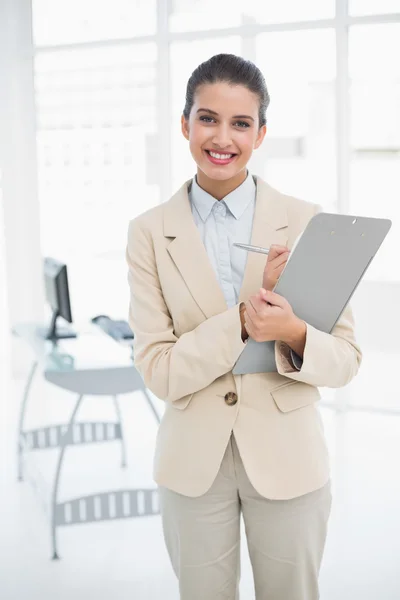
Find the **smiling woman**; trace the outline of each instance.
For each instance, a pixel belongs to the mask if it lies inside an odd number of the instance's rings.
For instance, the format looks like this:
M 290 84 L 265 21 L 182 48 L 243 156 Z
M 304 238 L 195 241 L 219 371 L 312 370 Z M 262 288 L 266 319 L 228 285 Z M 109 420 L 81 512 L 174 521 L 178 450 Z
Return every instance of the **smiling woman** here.
M 283 269 L 290 247 L 318 210 L 315 204 L 282 194 L 247 169 L 248 162 L 265 138 L 269 96 L 263 75 L 255 64 L 233 54 L 217 54 L 199 65 L 189 78 L 180 129 L 196 165 L 196 173 L 168 200 L 130 221 L 127 249 L 130 290 L 130 323 L 134 336 L 134 362 L 147 387 L 167 405 L 157 436 L 154 477 L 159 486 L 164 534 L 172 565 L 179 578 L 181 600 L 197 600 L 238 597 L 241 512 L 244 518 L 257 599 L 272 595 L 277 600 L 318 600 L 318 577 L 330 508 L 330 483 L 327 451 L 319 416 L 313 405 L 319 397 L 317 386 L 343 387 L 356 375 L 362 354 L 355 343 L 351 310 L 346 309 L 331 335 L 318 331 L 299 319 L 285 299 L 271 291 L 275 270 Z M 249 337 L 256 341 L 275 341 L 276 373 L 253 373 L 236 377 L 231 373 Z M 280 250 L 267 255 L 248 255 L 232 246 L 236 240 Z

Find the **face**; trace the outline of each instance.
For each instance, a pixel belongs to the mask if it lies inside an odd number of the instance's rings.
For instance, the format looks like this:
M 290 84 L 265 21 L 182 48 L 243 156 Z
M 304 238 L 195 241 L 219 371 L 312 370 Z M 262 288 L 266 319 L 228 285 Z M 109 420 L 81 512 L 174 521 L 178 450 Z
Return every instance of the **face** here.
M 221 182 L 246 176 L 246 166 L 252 154 L 253 150 L 259 147 L 263 140 L 266 132 L 266 126 L 259 128 L 259 97 L 242 85 L 232 86 L 225 82 L 219 82 L 214 84 L 206 84 L 199 87 L 196 92 L 194 103 L 188 121 L 182 116 L 182 133 L 189 142 L 191 153 L 198 167 L 198 174 L 207 179 Z

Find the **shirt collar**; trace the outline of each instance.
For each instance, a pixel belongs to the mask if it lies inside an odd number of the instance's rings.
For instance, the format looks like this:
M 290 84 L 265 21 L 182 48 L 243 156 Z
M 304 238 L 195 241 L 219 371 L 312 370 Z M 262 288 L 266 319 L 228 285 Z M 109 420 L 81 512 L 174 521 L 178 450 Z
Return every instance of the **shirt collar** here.
M 256 192 L 256 186 L 253 178 L 248 171 L 246 179 L 242 184 L 226 196 L 219 202 L 224 202 L 234 217 L 239 220 L 251 201 L 254 201 Z M 218 200 L 200 187 L 197 182 L 197 177 L 195 176 L 192 181 L 190 192 L 191 199 L 195 206 L 204 223 L 209 215 L 214 205 Z

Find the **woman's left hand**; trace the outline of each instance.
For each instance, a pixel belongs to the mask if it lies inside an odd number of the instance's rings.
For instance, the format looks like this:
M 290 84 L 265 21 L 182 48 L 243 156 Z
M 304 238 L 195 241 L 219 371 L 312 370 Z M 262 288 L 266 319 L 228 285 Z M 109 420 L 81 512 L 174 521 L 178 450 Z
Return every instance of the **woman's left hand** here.
M 245 329 L 251 338 L 258 342 L 271 341 L 280 340 L 287 343 L 301 335 L 303 322 L 295 315 L 288 301 L 281 296 L 271 291 L 267 291 L 262 287 L 259 293 L 250 297 L 245 303 Z

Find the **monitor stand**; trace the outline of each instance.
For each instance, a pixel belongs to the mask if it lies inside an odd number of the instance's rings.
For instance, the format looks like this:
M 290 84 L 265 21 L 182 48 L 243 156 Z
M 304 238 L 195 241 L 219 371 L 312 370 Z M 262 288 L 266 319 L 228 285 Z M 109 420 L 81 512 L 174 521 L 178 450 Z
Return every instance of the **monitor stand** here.
M 52 317 L 50 325 L 48 328 L 44 327 L 38 327 L 37 332 L 39 336 L 45 339 L 55 341 L 62 339 L 76 338 L 77 334 L 72 327 L 66 326 L 61 326 L 57 325 L 57 318 L 61 315 L 56 311 L 54 311 Z

